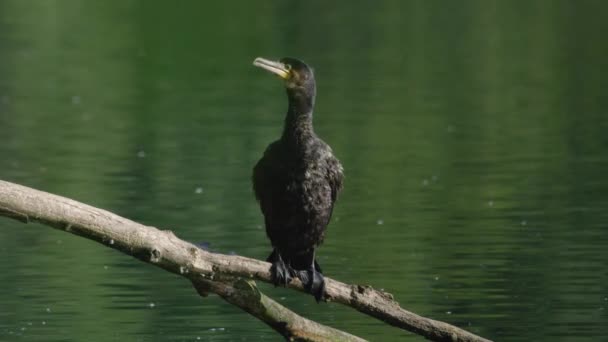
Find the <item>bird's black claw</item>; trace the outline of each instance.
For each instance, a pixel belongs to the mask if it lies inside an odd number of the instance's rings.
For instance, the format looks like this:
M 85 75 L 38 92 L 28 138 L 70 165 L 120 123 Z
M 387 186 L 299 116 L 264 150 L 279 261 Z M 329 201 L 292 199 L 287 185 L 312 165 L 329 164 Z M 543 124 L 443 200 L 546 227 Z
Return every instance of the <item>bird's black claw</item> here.
M 286 287 L 290 283 L 292 279 L 292 272 L 291 267 L 288 267 L 281 258 L 276 259 L 278 260 L 273 261 L 272 265 L 270 269 L 273 283 L 276 286 L 282 286 Z
M 317 303 L 321 301 L 325 301 L 325 283 L 323 275 L 319 272 L 313 269 L 303 270 L 298 272 L 297 276 L 301 281 L 306 291 L 313 295 Z

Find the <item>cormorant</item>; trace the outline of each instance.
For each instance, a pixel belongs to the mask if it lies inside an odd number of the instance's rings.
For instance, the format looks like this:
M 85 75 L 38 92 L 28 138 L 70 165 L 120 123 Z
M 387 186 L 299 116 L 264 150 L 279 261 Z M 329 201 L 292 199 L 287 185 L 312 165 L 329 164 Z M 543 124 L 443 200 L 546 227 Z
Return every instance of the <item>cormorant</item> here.
M 267 260 L 273 264 L 271 270 L 275 286 L 288 284 L 294 275 L 299 278 L 308 292 L 314 295 L 317 302 L 324 299 L 325 283 L 319 266 L 315 258 L 315 250 L 323 241 L 326 229 L 331 217 L 336 198 L 342 187 L 343 169 L 339 161 L 334 156 L 330 147 L 315 134 L 312 122 L 316 91 L 315 79 L 312 69 L 301 60 L 286 57 L 276 62 L 261 58 L 256 58 L 253 64 L 277 75 L 284 80 L 288 99 L 288 107 L 282 135 L 279 139 L 269 145 L 253 170 L 253 188 L 265 219 L 266 231 L 274 249 Z

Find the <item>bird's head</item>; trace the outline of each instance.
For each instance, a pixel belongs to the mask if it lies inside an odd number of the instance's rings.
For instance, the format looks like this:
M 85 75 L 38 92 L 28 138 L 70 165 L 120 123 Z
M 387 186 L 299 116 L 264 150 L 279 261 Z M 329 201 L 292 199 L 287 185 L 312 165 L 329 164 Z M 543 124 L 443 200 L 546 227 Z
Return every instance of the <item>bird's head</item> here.
M 273 61 L 259 57 L 254 60 L 253 65 L 264 69 L 278 76 L 284 80 L 289 95 L 303 95 L 314 98 L 315 94 L 315 82 L 313 70 L 307 64 L 300 60 L 294 58 L 288 57 L 281 58 L 279 61 Z

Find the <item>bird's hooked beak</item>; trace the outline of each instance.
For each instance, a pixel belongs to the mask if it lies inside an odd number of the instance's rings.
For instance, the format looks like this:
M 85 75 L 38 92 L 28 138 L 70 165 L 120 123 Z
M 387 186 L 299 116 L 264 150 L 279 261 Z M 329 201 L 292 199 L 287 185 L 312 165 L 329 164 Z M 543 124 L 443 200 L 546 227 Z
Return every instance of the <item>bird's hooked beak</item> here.
M 264 69 L 272 73 L 277 75 L 283 79 L 288 79 L 290 76 L 290 71 L 283 63 L 269 60 L 259 57 L 253 61 L 253 65 Z

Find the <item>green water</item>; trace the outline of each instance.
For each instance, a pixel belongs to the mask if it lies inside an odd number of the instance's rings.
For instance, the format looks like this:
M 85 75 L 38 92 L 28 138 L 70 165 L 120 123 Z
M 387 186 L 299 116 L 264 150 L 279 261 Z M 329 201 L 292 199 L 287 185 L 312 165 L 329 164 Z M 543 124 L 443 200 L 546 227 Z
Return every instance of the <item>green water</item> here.
M 264 259 L 270 250 L 250 184 L 251 169 L 267 144 L 280 134 L 286 102 L 280 81 L 251 66 L 254 57 L 299 56 L 315 67 L 318 83 L 316 131 L 331 145 L 345 167 L 346 183 L 318 258 L 327 276 L 347 282 L 367 284 L 390 291 L 409 310 L 457 325 L 496 341 L 601 341 L 608 337 L 608 153 L 608 39 L 608 1 L 318 1 L 212 2 L 0 0 L 0 178 L 63 195 L 157 227 L 172 229 L 179 237 L 192 241 L 209 241 L 215 250 Z M 186 281 L 97 244 L 37 224 L 25 225 L 0 217 L 0 341 L 252 341 L 281 340 L 267 326 L 215 297 L 200 299 Z M 317 305 L 310 296 L 262 284 L 262 290 L 302 315 L 374 341 L 422 340 L 334 303 Z

